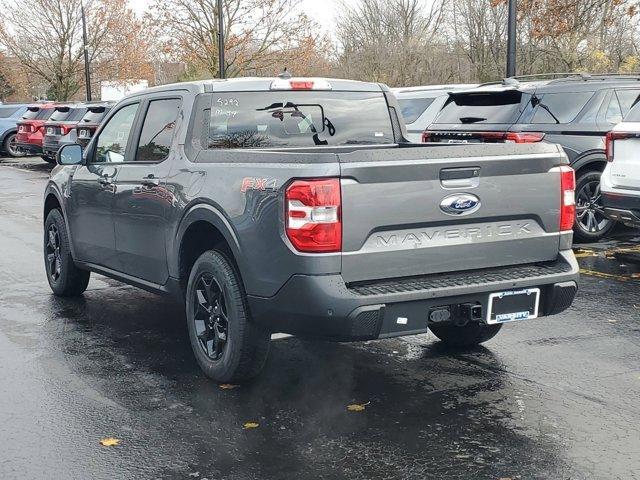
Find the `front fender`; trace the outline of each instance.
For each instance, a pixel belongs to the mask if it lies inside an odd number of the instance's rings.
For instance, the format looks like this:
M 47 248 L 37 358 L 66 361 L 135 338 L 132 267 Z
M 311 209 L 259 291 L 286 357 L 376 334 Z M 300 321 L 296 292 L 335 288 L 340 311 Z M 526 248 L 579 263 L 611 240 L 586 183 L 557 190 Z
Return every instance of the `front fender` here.
M 47 201 L 50 196 L 54 196 L 61 209 L 68 235 L 72 258 L 75 258 L 75 253 L 73 237 L 68 218 L 65 197 L 60 186 L 52 180 L 49 180 L 45 189 L 43 199 L 43 225 L 46 219 L 48 202 Z

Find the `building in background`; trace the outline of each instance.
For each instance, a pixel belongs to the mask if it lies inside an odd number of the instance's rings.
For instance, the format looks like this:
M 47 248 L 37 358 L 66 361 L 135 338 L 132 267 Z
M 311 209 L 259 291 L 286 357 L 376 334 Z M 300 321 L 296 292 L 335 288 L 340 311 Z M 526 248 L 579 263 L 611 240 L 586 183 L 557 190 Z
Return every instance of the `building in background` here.
M 100 100 L 105 101 L 118 101 L 128 95 L 148 88 L 149 84 L 148 80 L 131 80 L 127 81 L 102 81 L 100 84 Z

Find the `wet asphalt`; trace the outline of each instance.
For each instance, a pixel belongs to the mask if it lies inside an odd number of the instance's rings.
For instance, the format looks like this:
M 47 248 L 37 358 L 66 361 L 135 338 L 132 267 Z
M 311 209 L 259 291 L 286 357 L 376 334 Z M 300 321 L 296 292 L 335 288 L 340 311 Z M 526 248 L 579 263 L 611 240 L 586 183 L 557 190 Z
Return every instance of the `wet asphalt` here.
M 170 301 L 93 274 L 88 291 L 79 299 L 58 299 L 51 294 L 45 278 L 41 252 L 41 196 L 51 166 L 34 159 L 15 161 L 2 159 L 0 167 L 0 479 L 505 479 L 628 479 L 640 477 L 640 233 L 619 228 L 612 241 L 577 249 L 584 272 L 575 305 L 563 315 L 505 326 L 499 336 L 481 347 L 464 353 L 447 351 L 431 335 L 353 344 L 313 343 L 294 338 L 276 339 L 263 375 L 252 384 L 226 390 L 202 376 L 191 354 L 182 309 Z M 100 440 L 111 437 L 120 441 L 116 446 L 101 446 Z M 364 405 L 363 411 L 348 411 L 347 405 Z M 244 429 L 246 422 L 257 424 L 256 428 Z

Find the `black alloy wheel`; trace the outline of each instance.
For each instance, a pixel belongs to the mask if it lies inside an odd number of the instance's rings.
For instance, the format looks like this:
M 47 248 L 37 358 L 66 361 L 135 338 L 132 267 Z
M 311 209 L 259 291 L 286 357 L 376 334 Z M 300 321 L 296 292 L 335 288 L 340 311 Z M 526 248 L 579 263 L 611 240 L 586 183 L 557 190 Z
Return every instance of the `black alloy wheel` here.
M 225 292 L 213 275 L 209 273 L 202 273 L 197 280 L 192 300 L 194 314 L 193 319 L 196 335 L 203 351 L 208 358 L 214 361 L 219 360 L 223 355 L 227 342 L 229 321 L 228 320 L 227 302 Z
M 62 268 L 61 245 L 59 232 L 56 225 L 53 222 L 49 227 L 47 231 L 46 254 L 47 268 L 47 272 L 51 279 L 54 283 L 58 281 L 60 277 Z
M 613 227 L 615 223 L 605 215 L 602 200 L 602 196 L 600 186 L 600 172 L 589 172 L 577 179 L 576 200 L 576 222 L 574 231 L 577 240 L 589 242 L 597 241 L 603 238 Z

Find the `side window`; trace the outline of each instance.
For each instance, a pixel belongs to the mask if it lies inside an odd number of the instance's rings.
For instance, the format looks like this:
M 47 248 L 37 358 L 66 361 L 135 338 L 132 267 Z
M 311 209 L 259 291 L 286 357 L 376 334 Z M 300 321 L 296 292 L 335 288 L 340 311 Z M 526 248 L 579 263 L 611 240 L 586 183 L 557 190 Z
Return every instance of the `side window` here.
M 548 93 L 538 97 L 539 101 L 533 116 L 531 123 L 542 124 L 563 124 L 572 122 L 584 107 L 595 92 L 575 92 L 573 93 Z
M 618 97 L 614 92 L 611 97 L 609 104 L 607 108 L 605 118 L 608 123 L 616 124 L 622 121 L 622 114 L 621 107 L 619 102 Z
M 119 163 L 125 161 L 125 152 L 139 104 L 135 103 L 124 107 L 117 111 L 104 127 L 97 140 L 95 157 L 94 162 L 101 163 L 107 162 L 112 163 Z
M 0 107 L 0 118 L 7 118 L 11 117 L 14 113 L 18 111 L 19 107 Z
M 161 100 L 154 100 L 150 102 L 145 118 L 136 153 L 135 161 L 152 162 L 160 162 L 168 157 L 181 104 L 181 99 L 163 99 Z
M 636 103 L 638 103 L 638 98 L 640 94 L 640 90 L 618 90 L 616 92 L 620 105 L 622 113 L 622 117 L 625 117 Z

